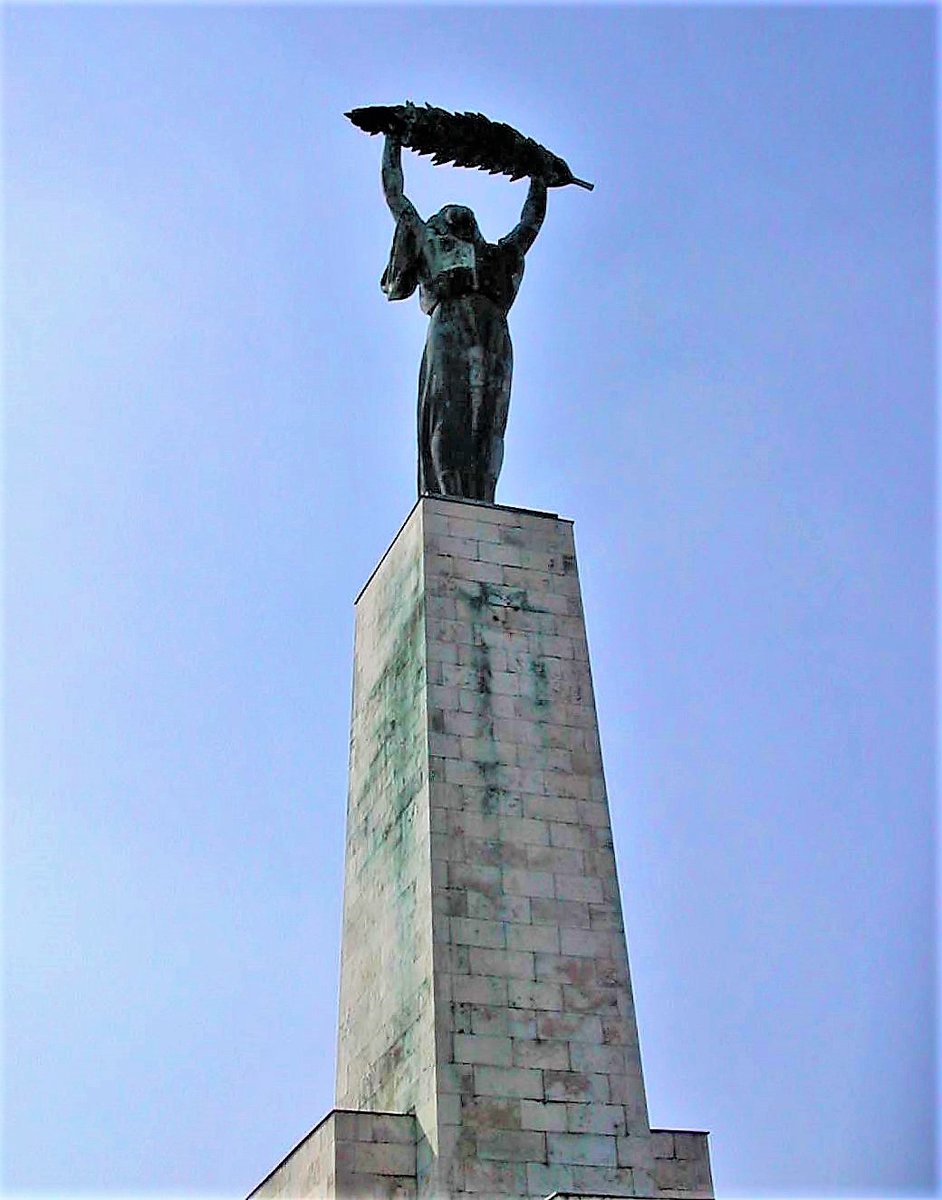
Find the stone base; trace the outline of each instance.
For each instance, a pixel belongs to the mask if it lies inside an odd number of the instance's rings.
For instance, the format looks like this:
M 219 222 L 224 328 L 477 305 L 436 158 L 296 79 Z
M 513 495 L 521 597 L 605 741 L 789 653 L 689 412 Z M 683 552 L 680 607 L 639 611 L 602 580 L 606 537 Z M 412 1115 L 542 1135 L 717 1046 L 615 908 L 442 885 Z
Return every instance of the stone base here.
M 710 1200 L 714 1195 L 707 1133 L 701 1132 L 651 1129 L 654 1158 L 654 1172 L 659 1198 L 680 1197 L 689 1200 Z
M 547 513 L 427 497 L 420 499 L 357 600 L 336 1098 L 337 1107 L 251 1195 L 255 1197 L 414 1197 L 418 1200 L 539 1200 L 551 1196 L 707 1200 L 712 1194 L 706 1135 L 650 1129 L 571 522 Z
M 412 1115 L 340 1110 L 334 1109 L 322 1120 L 250 1194 L 249 1200 L 269 1200 L 277 1197 L 286 1200 L 386 1200 L 412 1200 L 416 1195 L 416 1138 L 415 1119 Z
M 414 1115 L 332 1110 L 250 1194 L 247 1200 L 415 1200 L 417 1193 L 416 1154 L 417 1129 Z M 597 1190 L 554 1190 L 547 1200 L 612 1200 L 616 1197 L 633 1197 L 637 1200 L 709 1200 L 713 1195 L 706 1133 L 652 1129 L 656 1190 L 635 1191 L 637 1181 L 631 1167 L 563 1167 L 563 1173 L 582 1173 L 584 1185 L 594 1176 Z M 482 1163 L 480 1196 L 485 1197 L 489 1190 L 487 1169 L 494 1163 Z M 547 1180 L 551 1178 L 554 1168 L 547 1166 Z

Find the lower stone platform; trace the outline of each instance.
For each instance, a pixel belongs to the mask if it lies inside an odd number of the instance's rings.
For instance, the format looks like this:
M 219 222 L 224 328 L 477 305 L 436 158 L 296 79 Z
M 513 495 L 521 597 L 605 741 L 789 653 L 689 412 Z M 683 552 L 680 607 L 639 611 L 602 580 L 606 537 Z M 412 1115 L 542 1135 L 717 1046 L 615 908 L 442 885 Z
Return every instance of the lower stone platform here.
M 388 1198 L 407 1200 L 416 1196 L 416 1123 L 413 1115 L 335 1110 L 330 1112 L 274 1169 L 251 1193 L 249 1200 L 298 1200 L 302 1197 L 317 1200 L 378 1200 Z
M 333 1109 L 250 1194 L 248 1200 L 415 1200 L 417 1193 L 416 1151 L 417 1131 L 414 1115 Z M 615 1197 L 635 1196 L 637 1200 L 710 1200 L 713 1192 L 706 1132 L 651 1130 L 654 1158 L 654 1177 L 658 1189 L 656 1198 L 635 1192 L 630 1166 L 630 1138 L 620 1139 L 619 1157 L 626 1160 L 615 1169 L 586 1164 L 556 1164 L 552 1173 L 566 1189 L 552 1192 L 548 1200 L 611 1200 Z M 480 1162 L 477 1176 L 479 1196 L 486 1196 L 495 1192 L 488 1168 L 497 1173 L 505 1164 Z

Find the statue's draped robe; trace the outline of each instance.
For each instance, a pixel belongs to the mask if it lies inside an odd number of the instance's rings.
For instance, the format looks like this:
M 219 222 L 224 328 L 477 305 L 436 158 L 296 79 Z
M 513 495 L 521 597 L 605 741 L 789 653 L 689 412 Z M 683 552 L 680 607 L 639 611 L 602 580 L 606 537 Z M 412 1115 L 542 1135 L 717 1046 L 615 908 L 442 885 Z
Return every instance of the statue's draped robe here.
M 421 308 L 431 317 L 420 371 L 418 400 L 419 494 L 453 495 L 492 503 L 503 454 L 503 439 L 508 413 L 512 371 L 512 348 L 506 319 L 523 276 L 524 256 L 510 237 L 492 245 L 481 237 L 471 211 L 460 206 L 448 206 L 425 223 L 413 213 L 405 213 L 397 222 L 389 263 L 380 284 L 390 301 L 409 297 L 418 285 Z

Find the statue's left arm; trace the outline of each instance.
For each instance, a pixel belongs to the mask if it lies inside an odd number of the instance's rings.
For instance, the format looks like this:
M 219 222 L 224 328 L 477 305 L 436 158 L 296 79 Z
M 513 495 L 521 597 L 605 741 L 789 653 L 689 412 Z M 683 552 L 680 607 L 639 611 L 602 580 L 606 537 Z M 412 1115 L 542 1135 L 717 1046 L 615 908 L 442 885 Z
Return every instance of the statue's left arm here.
M 501 245 L 513 244 L 522 255 L 527 252 L 535 240 L 541 228 L 546 213 L 547 195 L 547 186 L 539 177 L 531 177 L 529 191 L 522 210 L 520 222 L 510 233 L 500 240 Z

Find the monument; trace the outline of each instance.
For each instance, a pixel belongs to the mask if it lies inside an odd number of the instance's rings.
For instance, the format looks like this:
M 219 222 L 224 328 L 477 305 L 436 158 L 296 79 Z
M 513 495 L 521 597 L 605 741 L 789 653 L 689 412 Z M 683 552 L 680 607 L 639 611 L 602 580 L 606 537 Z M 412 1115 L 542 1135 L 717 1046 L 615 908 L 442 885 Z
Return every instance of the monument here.
M 424 222 L 403 193 L 399 146 L 442 136 L 442 111 L 404 107 L 352 113 L 386 134 L 382 183 L 397 224 L 392 256 L 381 286 L 394 299 L 418 289 L 430 323 L 419 383 L 419 499 L 357 599 L 335 1109 L 250 1193 L 253 1200 L 281 1197 L 495 1197 L 532 1200 L 552 1196 L 709 1199 L 713 1195 L 706 1133 L 651 1128 L 648 1117 L 571 522 L 551 514 L 493 503 L 510 387 L 510 344 L 505 319 L 522 273 L 523 257 L 542 223 L 548 187 L 574 181 L 564 163 L 511 129 L 500 155 L 477 114 L 465 114 L 480 137 L 439 146 L 439 157 L 498 170 L 526 159 L 532 180 L 520 224 L 495 247 L 483 241 L 471 211 L 451 206 Z

